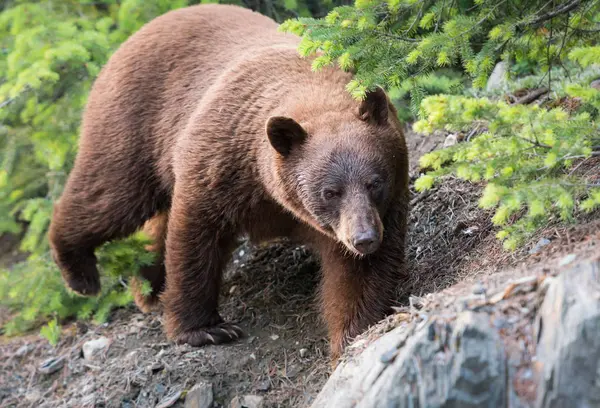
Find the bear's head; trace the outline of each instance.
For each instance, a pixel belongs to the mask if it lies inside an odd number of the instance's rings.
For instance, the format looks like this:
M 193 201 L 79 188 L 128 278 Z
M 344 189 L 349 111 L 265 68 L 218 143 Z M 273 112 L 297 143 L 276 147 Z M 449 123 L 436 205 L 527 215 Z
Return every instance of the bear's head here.
M 342 243 L 352 254 L 363 256 L 376 252 L 383 240 L 384 217 L 398 189 L 397 183 L 406 153 L 403 136 L 393 108 L 383 90 L 378 88 L 368 94 L 356 109 L 325 112 L 317 117 L 299 122 L 288 116 L 273 116 L 267 121 L 266 132 L 275 156 L 274 175 L 279 192 L 278 197 L 287 209 L 318 230 Z

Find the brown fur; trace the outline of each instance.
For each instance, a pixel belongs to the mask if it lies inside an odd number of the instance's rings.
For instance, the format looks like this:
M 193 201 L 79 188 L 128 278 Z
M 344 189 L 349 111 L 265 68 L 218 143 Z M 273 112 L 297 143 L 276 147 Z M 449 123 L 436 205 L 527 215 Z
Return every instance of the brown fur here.
M 276 23 L 263 16 L 235 6 L 201 5 L 171 12 L 150 22 L 121 46 L 104 68 L 93 86 L 84 117 L 79 152 L 62 197 L 56 206 L 49 234 L 53 255 L 69 287 L 84 295 L 95 295 L 101 288 L 93 250 L 105 241 L 129 235 L 156 215 L 154 233 L 159 262 L 141 273 L 152 282 L 154 294 L 147 300 L 137 291 L 136 302 L 144 311 L 156 307 L 159 295 L 165 311 L 166 332 L 173 340 L 198 345 L 231 341 L 243 335 L 237 326 L 223 322 L 217 311 L 221 273 L 239 234 L 246 233 L 256 242 L 284 236 L 312 245 L 322 258 L 323 277 L 321 294 L 324 316 L 329 329 L 333 357 L 338 357 L 347 341 L 389 312 L 395 288 L 405 271 L 404 250 L 408 198 L 407 153 L 399 122 L 383 91 L 373 91 L 362 104 L 353 100 L 344 89 L 351 76 L 333 68 L 314 74 L 308 61 L 297 57 L 298 37 L 278 33 Z

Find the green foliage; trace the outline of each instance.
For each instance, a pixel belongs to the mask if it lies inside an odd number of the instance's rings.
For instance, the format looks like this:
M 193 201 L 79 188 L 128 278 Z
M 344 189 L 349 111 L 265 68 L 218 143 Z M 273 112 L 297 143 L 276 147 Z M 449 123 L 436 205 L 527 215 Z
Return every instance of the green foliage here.
M 53 314 L 60 320 L 72 316 L 105 320 L 112 308 L 129 303 L 133 296 L 123 288 L 127 276 L 134 275 L 140 266 L 148 263 L 149 256 L 143 249 L 143 239 L 137 237 L 109 244 L 99 251 L 100 264 L 105 273 L 103 293 L 97 298 L 89 299 L 76 296 L 65 289 L 58 270 L 49 255 L 46 234 L 54 202 L 60 195 L 76 153 L 80 119 L 93 80 L 119 44 L 148 20 L 171 9 L 187 5 L 186 1 L 155 1 L 127 0 L 120 3 L 109 1 L 91 3 L 87 1 L 23 1 L 5 2 L 0 18 L 0 106 L 0 233 L 17 233 L 25 227 L 20 249 L 30 255 L 26 261 L 0 272 L 0 302 L 14 312 L 14 318 L 3 327 L 6 334 L 14 334 L 34 327 Z M 52 321 L 41 333 L 52 342 L 56 336 Z
M 41 336 L 47 339 L 52 346 L 56 346 L 60 338 L 61 333 L 61 329 L 56 318 L 49 321 L 46 325 L 41 328 L 40 333 Z
M 413 0 L 356 0 L 354 8 L 347 6 L 335 8 L 323 19 L 303 18 L 286 21 L 281 28 L 285 31 L 295 33 L 304 37 L 299 50 L 304 57 L 319 53 L 315 67 L 337 62 L 344 69 L 354 69 L 356 76 L 347 89 L 357 98 L 362 98 L 367 90 L 379 85 L 392 89 L 400 86 L 405 80 L 412 80 L 414 88 L 418 89 L 420 79 L 443 68 L 451 67 L 462 71 L 469 76 L 475 88 L 483 88 L 498 58 L 524 65 L 533 62 L 536 68 L 547 69 L 555 62 L 564 58 L 570 50 L 577 53 L 577 47 L 587 47 L 589 39 L 597 36 L 598 14 L 600 7 L 597 1 L 584 1 L 548 2 L 544 0 L 484 0 L 448 2 L 444 0 L 417 1 Z M 579 58 L 591 62 L 594 58 L 579 50 Z M 419 92 L 411 96 L 419 103 Z
M 113 308 L 126 305 L 132 301 L 132 295 L 126 288 L 126 280 L 137 273 L 139 267 L 151 264 L 154 255 L 144 250 L 144 246 L 150 242 L 141 232 L 126 239 L 106 244 L 97 251 L 100 266 L 102 291 L 99 296 L 92 298 L 82 297 L 66 289 L 58 269 L 47 252 L 30 255 L 27 261 L 15 265 L 10 269 L 0 270 L 0 297 L 2 304 L 15 312 L 13 318 L 3 328 L 7 335 L 13 335 L 33 328 L 52 315 L 61 320 L 74 316 L 81 319 L 92 319 L 98 322 L 104 322 Z
M 389 94 L 398 111 L 399 120 L 408 121 L 413 119 L 413 114 L 418 112 L 420 103 L 425 96 L 443 94 L 460 94 L 464 88 L 464 78 L 453 71 L 448 70 L 446 71 L 440 70 L 434 74 L 430 74 L 404 80 L 399 87 L 390 89 Z
M 571 219 L 575 210 L 589 211 L 599 206 L 598 197 L 600 186 L 590 185 L 570 171 L 581 160 L 592 156 L 592 140 L 599 135 L 598 126 L 586 112 L 571 115 L 559 108 L 547 110 L 538 106 L 512 105 L 483 98 L 478 99 L 459 96 L 442 95 L 426 98 L 421 106 L 424 119 L 414 124 L 414 130 L 428 134 L 436 130 L 444 130 L 465 136 L 476 133 L 469 143 L 460 143 L 450 148 L 429 153 L 420 158 L 421 168 L 432 169 L 417 180 L 415 187 L 418 191 L 431 188 L 434 181 L 445 175 L 453 174 L 462 179 L 474 182 L 486 181 L 487 185 L 480 200 L 481 208 L 497 208 L 493 220 L 494 224 L 505 227 L 498 238 L 505 239 L 505 248 L 514 249 L 526 232 L 532 231 L 552 217 L 559 217 L 564 220 Z M 522 214 L 517 220 L 511 218 L 517 214 Z

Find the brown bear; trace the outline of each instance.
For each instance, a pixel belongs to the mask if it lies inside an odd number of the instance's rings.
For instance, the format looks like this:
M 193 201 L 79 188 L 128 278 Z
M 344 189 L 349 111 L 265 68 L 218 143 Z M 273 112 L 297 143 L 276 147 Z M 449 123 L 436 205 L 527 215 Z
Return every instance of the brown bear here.
M 115 52 L 93 85 L 84 115 L 78 155 L 62 196 L 55 206 L 49 234 L 53 256 L 70 288 L 83 295 L 96 295 L 101 288 L 94 250 L 102 243 L 131 234 L 152 219 L 156 251 L 162 255 L 157 264 L 141 271 L 142 276 L 151 281 L 154 293 L 149 300 L 137 294 L 136 299 L 143 310 L 150 310 L 159 299 L 164 311 L 168 338 L 196 346 L 229 342 L 243 335 L 238 326 L 223 321 L 217 310 L 222 271 L 240 233 L 257 242 L 283 236 L 310 245 L 320 256 L 322 271 L 322 309 L 330 334 L 332 357 L 339 356 L 348 340 L 385 316 L 391 310 L 397 285 L 405 272 L 404 244 L 408 206 L 408 154 L 395 110 L 380 87 L 370 93 L 359 103 L 344 89 L 352 75 L 332 66 L 314 74 L 310 61 L 297 55 L 298 36 L 280 33 L 274 20 L 237 6 L 200 5 L 169 12 L 144 26 Z

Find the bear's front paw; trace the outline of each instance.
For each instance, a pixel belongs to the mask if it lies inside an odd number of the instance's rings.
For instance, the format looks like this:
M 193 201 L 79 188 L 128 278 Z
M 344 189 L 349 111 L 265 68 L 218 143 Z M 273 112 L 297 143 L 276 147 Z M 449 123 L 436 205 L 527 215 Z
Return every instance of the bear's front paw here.
M 179 344 L 184 344 L 186 343 L 196 347 L 213 344 L 214 345 L 232 342 L 240 338 L 245 336 L 245 334 L 241 328 L 236 325 L 229 323 L 221 323 L 211 327 L 207 327 L 191 331 L 184 332 L 178 335 L 175 340 Z
M 100 292 L 101 286 L 100 280 L 98 276 L 90 275 L 83 276 L 79 276 L 75 277 L 65 276 L 65 280 L 69 288 L 73 291 L 82 296 L 86 296 L 87 297 L 96 295 Z
M 54 262 L 58 265 L 64 280 L 69 288 L 76 293 L 82 296 L 95 296 L 101 291 L 101 284 L 99 274 L 96 265 L 96 258 L 93 253 L 77 252 L 60 253 L 53 249 L 51 249 L 51 256 Z

